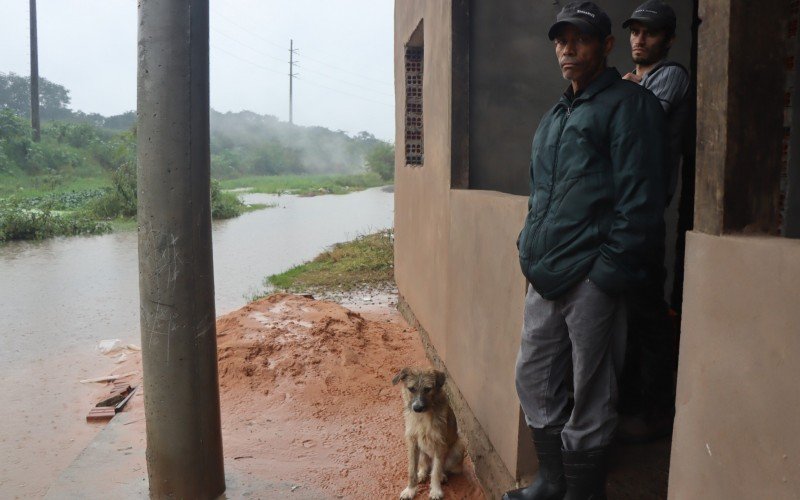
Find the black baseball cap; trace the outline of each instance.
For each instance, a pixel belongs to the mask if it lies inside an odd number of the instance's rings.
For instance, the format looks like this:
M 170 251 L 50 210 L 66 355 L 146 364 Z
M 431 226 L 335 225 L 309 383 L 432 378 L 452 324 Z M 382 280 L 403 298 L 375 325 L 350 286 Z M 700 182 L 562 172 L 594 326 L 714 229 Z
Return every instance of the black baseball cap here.
M 677 23 L 675 13 L 671 6 L 667 4 L 662 0 L 649 0 L 644 3 L 635 9 L 631 17 L 624 22 L 622 27 L 627 28 L 632 22 L 640 22 L 649 28 L 660 29 L 665 29 L 669 31 L 675 31 Z
M 569 24 L 574 26 L 584 33 L 594 34 L 604 39 L 611 34 L 611 22 L 609 16 L 599 7 L 594 2 L 584 1 L 574 1 L 564 6 L 561 11 L 557 14 L 556 21 L 550 28 L 548 34 L 549 39 L 552 40 L 556 37 L 563 26 Z

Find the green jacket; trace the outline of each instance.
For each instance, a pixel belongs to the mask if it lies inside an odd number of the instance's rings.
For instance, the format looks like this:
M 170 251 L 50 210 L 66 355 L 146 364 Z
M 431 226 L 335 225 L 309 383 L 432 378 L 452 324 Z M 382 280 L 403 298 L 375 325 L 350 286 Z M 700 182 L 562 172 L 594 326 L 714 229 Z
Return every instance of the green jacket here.
M 571 100 L 571 88 L 543 118 L 534 136 L 530 169 L 531 187 L 528 213 L 517 243 L 522 271 L 540 295 L 549 301 L 558 298 L 580 281 L 588 278 L 609 294 L 616 295 L 639 285 L 646 277 L 645 270 L 648 254 L 663 244 L 664 176 L 667 167 L 668 149 L 665 116 L 657 98 L 639 85 L 622 79 L 616 69 L 608 68 L 580 94 Z

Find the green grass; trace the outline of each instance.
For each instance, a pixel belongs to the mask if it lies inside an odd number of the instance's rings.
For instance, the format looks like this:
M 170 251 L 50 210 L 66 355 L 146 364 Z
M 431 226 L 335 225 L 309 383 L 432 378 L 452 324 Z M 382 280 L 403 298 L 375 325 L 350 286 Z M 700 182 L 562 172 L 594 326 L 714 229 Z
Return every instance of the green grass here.
M 273 194 L 297 194 L 309 196 L 320 194 L 344 194 L 386 184 L 377 174 L 371 173 L 363 174 L 341 175 L 295 175 L 257 176 L 245 177 L 220 181 L 222 189 L 232 189 L 249 188 L 251 192 Z
M 23 175 L 0 174 L 0 198 L 13 196 L 20 199 L 50 196 L 54 194 L 85 191 L 100 189 L 110 187 L 112 183 L 108 175 L 104 174 L 85 176 L 56 174 L 35 176 Z
M 393 234 L 391 229 L 377 233 L 361 236 L 352 241 L 335 245 L 312 260 L 290 269 L 283 273 L 269 276 L 264 283 L 278 289 L 293 292 L 340 289 L 351 290 L 361 285 L 387 282 L 393 280 Z

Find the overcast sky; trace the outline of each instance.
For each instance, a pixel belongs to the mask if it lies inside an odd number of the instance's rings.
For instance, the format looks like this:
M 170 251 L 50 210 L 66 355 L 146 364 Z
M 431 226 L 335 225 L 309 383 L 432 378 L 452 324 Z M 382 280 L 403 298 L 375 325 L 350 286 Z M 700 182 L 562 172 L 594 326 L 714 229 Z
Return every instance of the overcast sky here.
M 392 44 L 393 36 L 393 0 L 211 0 L 210 64 L 211 106 L 218 111 L 250 110 L 288 120 L 288 51 L 290 38 L 298 50 L 294 96 L 294 122 L 301 125 L 319 125 L 353 134 L 365 130 L 383 139 L 394 141 Z M 111 115 L 136 108 L 137 4 L 136 0 L 37 0 L 40 75 L 69 89 L 72 109 Z M 28 0 L 0 0 L 0 73 L 30 74 Z

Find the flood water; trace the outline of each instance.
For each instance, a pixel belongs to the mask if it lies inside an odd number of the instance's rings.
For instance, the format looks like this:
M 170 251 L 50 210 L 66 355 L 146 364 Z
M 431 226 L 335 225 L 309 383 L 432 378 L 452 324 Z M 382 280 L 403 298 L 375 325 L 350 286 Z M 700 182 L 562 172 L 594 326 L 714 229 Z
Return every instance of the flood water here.
M 4 368 L 74 347 L 90 349 L 95 341 L 108 338 L 135 338 L 139 331 L 137 232 L 133 231 L 100 236 L 61 238 L 37 242 L 20 242 L 0 246 L 0 334 L 0 363 Z M 391 227 L 393 223 L 393 194 L 377 188 L 341 196 L 328 195 L 308 198 L 245 193 L 241 198 L 248 203 L 277 203 L 278 207 L 251 212 L 234 219 L 213 222 L 213 239 L 216 309 L 218 316 L 244 305 L 252 294 L 264 290 L 263 279 L 310 259 L 332 244 L 352 239 L 358 235 Z
M 0 464 L 0 498 L 40 497 L 59 474 L 91 440 L 98 429 L 84 422 L 91 388 L 77 382 L 82 379 L 110 373 L 114 365 L 94 349 L 99 340 L 116 338 L 139 345 L 139 313 L 137 233 L 133 231 L 100 236 L 60 238 L 37 242 L 16 242 L 0 246 L 0 422 L 0 456 L 9 457 Z M 341 196 L 328 195 L 309 198 L 255 194 L 241 196 L 247 203 L 278 203 L 277 207 L 252 212 L 230 220 L 213 222 L 213 237 L 216 311 L 219 316 L 246 304 L 252 294 L 264 290 L 263 279 L 314 257 L 330 245 L 393 226 L 393 193 L 377 188 Z

